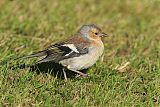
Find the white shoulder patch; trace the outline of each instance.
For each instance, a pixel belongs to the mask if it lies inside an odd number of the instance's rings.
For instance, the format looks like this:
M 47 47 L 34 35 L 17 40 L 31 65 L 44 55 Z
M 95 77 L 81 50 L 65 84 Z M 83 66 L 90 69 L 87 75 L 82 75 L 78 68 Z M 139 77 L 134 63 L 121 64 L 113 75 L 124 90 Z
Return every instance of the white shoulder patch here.
M 77 53 L 79 53 L 79 51 L 77 49 L 74 44 L 65 44 L 61 46 L 64 46 L 69 47 L 71 50 Z

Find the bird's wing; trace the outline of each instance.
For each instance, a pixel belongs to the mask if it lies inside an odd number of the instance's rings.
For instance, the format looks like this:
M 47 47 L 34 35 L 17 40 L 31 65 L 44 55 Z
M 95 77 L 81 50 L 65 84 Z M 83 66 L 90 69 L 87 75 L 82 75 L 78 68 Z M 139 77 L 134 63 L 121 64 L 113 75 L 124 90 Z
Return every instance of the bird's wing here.
M 79 37 L 75 37 L 71 38 L 65 41 L 54 44 L 50 46 L 44 50 L 37 52 L 34 53 L 25 57 L 22 58 L 29 58 L 34 57 L 45 56 L 44 58 L 37 62 L 38 63 L 46 62 L 51 61 L 59 62 L 60 61 L 64 59 L 72 58 L 73 57 L 77 57 L 81 55 L 89 53 L 88 52 L 88 48 L 86 47 L 90 44 L 88 42 Z

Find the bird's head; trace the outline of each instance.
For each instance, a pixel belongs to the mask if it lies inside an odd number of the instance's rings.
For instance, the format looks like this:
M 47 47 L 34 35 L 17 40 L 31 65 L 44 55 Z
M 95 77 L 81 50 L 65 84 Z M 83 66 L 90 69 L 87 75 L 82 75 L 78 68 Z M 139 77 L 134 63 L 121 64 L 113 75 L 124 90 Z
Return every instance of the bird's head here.
M 99 27 L 94 24 L 89 24 L 87 25 L 83 25 L 78 31 L 79 34 L 80 32 L 80 36 L 86 39 L 91 40 L 98 40 L 102 38 L 103 37 L 107 36 L 107 34 L 103 32 L 102 31 Z

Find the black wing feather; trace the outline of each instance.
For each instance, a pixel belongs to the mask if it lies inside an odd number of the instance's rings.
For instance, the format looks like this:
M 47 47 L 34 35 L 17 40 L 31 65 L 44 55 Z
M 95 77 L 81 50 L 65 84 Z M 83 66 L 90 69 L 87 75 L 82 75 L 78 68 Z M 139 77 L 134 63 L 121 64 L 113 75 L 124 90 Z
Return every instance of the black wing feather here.
M 86 54 L 88 53 L 88 49 L 87 48 L 83 48 L 85 49 L 79 47 L 79 49 L 77 46 L 77 49 L 79 53 L 73 51 L 73 50 L 66 46 L 64 46 L 64 43 L 57 43 L 59 44 L 55 44 L 50 46 L 46 49 L 47 55 L 44 59 L 40 60 L 39 63 L 45 62 L 52 61 L 58 62 L 62 60 L 74 57 L 77 57 L 81 55 Z
M 50 46 L 44 50 L 37 52 L 34 53 L 30 55 L 23 57 L 20 58 L 27 58 L 38 57 L 45 56 L 45 57 L 37 62 L 38 63 L 46 62 L 51 61 L 58 62 L 62 60 L 74 57 L 77 57 L 81 55 L 86 54 L 88 53 L 88 49 L 86 48 L 81 48 L 84 46 L 80 46 L 76 45 L 78 46 L 75 45 L 76 48 L 79 53 L 78 53 L 74 51 L 68 47 L 63 44 L 67 44 L 66 43 L 60 42 L 61 43 L 57 43 L 55 44 Z

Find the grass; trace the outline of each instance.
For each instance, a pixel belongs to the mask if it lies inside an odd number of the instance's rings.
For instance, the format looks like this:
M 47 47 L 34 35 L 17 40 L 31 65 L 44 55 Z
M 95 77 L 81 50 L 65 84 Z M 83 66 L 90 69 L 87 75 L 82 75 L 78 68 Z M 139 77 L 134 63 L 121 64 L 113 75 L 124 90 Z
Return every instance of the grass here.
M 0 106 L 19 106 L 23 107 L 34 106 L 41 107 L 56 106 L 66 106 L 64 107 L 73 106 L 79 107 L 86 106 L 93 106 L 128 107 L 132 106 L 141 107 L 160 106 L 160 26 L 160 18 L 159 11 L 160 9 L 159 0 L 122 0 L 124 1 L 118 0 L 78 0 L 80 1 L 72 0 L 68 1 L 64 0 L 50 0 L 46 1 L 42 0 L 0 0 L 0 60 L 7 62 L 0 65 Z M 111 36 L 104 39 L 105 49 L 104 58 L 103 62 L 98 62 L 86 72 L 90 72 L 91 78 L 79 78 L 77 79 L 71 78 L 66 82 L 62 79 L 60 79 L 53 75 L 52 72 L 58 72 L 50 70 L 38 73 L 30 70 L 28 67 L 21 69 L 22 68 L 11 69 L 10 66 L 19 63 L 25 63 L 29 64 L 36 60 L 13 61 L 8 59 L 30 54 L 34 51 L 42 50 L 50 44 L 68 37 L 73 34 L 82 24 L 94 23 L 100 26 L 106 32 Z M 127 62 L 129 65 L 124 66 Z

